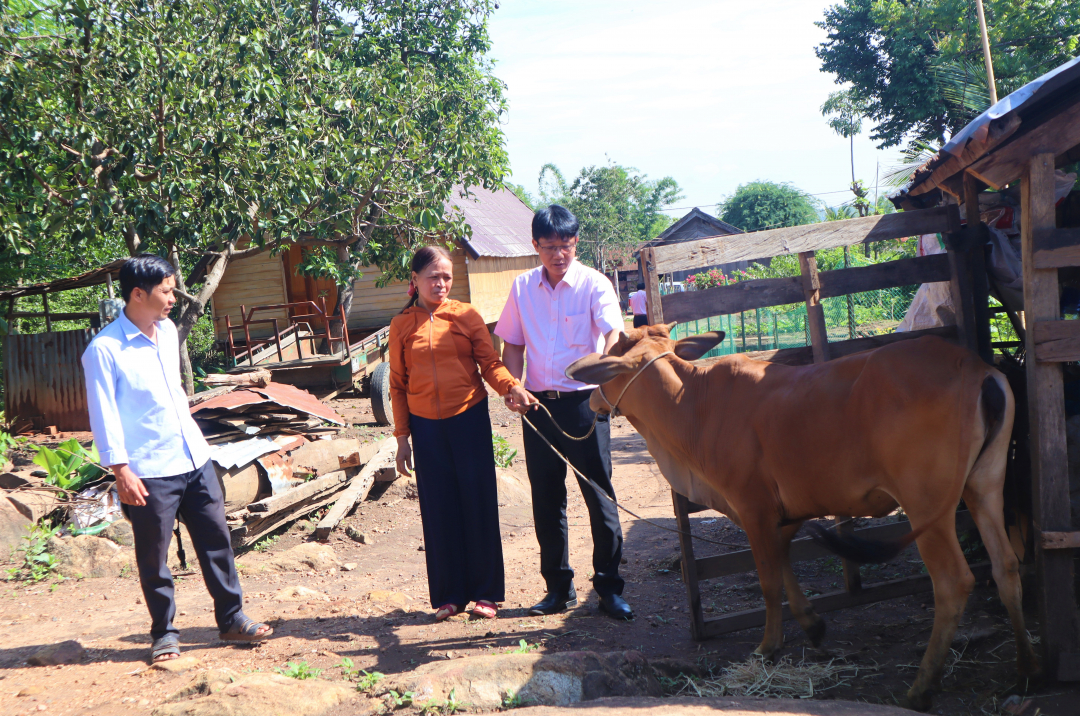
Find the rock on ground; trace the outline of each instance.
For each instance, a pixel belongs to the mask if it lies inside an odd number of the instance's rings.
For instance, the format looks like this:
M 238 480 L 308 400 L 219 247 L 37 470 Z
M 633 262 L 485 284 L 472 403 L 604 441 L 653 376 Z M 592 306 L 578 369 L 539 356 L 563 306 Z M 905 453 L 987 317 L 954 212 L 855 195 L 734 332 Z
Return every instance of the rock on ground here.
M 200 659 L 194 656 L 179 656 L 179 657 L 153 663 L 151 668 L 177 674 L 186 672 L 199 667 L 202 663 Z
M 539 706 L 514 709 L 515 716 L 569 716 L 568 712 L 581 712 L 583 716 L 624 716 L 629 713 L 635 716 L 709 716 L 718 712 L 734 716 L 758 716 L 762 714 L 775 714 L 779 716 L 911 716 L 917 712 L 896 707 L 844 701 L 776 699 L 745 697 L 699 698 L 664 698 L 632 697 L 628 698 L 605 698 L 597 701 L 563 707 Z
M 569 652 L 553 654 L 501 654 L 427 663 L 410 672 L 393 676 L 379 683 L 380 691 L 415 692 L 414 703 L 444 702 L 452 690 L 456 700 L 472 708 L 493 709 L 501 707 L 507 697 L 517 697 L 518 702 L 559 706 L 610 696 L 661 696 L 661 688 L 643 655 L 635 651 L 601 654 L 590 652 Z
M 498 503 L 499 507 L 515 506 L 527 506 L 531 504 L 531 489 L 513 474 L 503 470 L 497 470 L 497 479 Z
M 83 647 L 78 641 L 70 640 L 46 646 L 40 649 L 27 660 L 30 665 L 37 666 L 53 666 L 63 664 L 72 664 L 80 662 L 84 655 L 85 651 Z
M 74 578 L 113 578 L 121 576 L 127 572 L 135 573 L 134 552 L 125 550 L 110 540 L 100 537 L 88 535 L 80 535 L 72 538 L 53 538 L 49 541 L 48 550 L 58 561 L 57 571 L 63 576 Z
M 315 679 L 309 680 L 297 680 L 278 674 L 259 673 L 226 675 L 218 672 L 211 675 L 200 674 L 188 687 L 173 695 L 162 705 L 152 711 L 152 716 L 321 716 L 340 704 L 358 699 L 359 695 L 352 685 Z
M 404 610 L 408 608 L 412 598 L 401 592 L 385 590 L 373 590 L 367 594 L 370 601 L 380 606 L 398 608 Z
M 329 601 L 329 597 L 325 594 L 316 590 L 301 586 L 289 586 L 278 591 L 273 598 L 276 601 Z
M 268 561 L 267 565 L 282 571 L 324 571 L 342 566 L 331 546 L 312 542 L 301 544 L 272 556 Z
M 122 546 L 134 546 L 133 528 L 128 521 L 124 519 L 120 519 L 110 524 L 106 529 L 102 531 L 101 536 L 106 538 Z
M 29 529 L 33 523 L 18 510 L 6 496 L 0 495 L 0 554 L 7 556 L 13 550 L 23 547 L 25 543 L 24 539 L 29 533 Z

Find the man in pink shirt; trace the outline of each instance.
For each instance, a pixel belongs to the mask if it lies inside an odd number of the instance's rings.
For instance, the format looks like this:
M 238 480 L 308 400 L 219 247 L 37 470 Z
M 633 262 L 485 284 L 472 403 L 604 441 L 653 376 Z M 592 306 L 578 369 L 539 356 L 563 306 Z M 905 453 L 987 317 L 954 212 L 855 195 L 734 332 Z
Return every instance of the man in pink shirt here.
M 517 276 L 495 331 L 505 342 L 503 361 L 515 379 L 525 374 L 524 385 L 552 414 L 520 404 L 517 408 L 576 468 L 600 486 L 612 499 L 609 416 L 599 416 L 594 433 L 584 441 L 570 440 L 566 435 L 586 435 L 596 415 L 588 408 L 592 386 L 566 378 L 564 370 L 577 359 L 593 353 L 606 353 L 617 341 L 624 326 L 620 306 L 611 282 L 602 274 L 575 260 L 579 225 L 572 213 L 557 204 L 537 211 L 532 222 L 533 242 L 543 265 Z M 547 596 L 528 612 L 533 615 L 553 614 L 578 604 L 568 557 L 566 465 L 529 426 L 523 426 L 525 455 L 531 487 L 534 521 L 541 554 L 541 572 L 546 582 Z M 579 485 L 588 508 L 593 539 L 593 585 L 599 596 L 601 610 L 618 619 L 633 619 L 633 612 L 621 596 L 624 584 L 619 574 L 623 540 L 617 507 L 579 479 Z
M 633 321 L 633 327 L 637 328 L 648 325 L 647 313 L 648 313 L 645 285 L 642 281 L 637 284 L 637 290 L 629 296 L 629 306 L 634 316 Z

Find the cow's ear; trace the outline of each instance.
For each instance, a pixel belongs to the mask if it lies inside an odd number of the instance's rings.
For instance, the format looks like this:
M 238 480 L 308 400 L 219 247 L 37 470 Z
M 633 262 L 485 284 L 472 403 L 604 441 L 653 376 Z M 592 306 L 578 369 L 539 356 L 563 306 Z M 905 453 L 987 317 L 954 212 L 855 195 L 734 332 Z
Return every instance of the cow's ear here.
M 633 368 L 625 358 L 598 354 L 591 354 L 572 363 L 565 371 L 566 378 L 584 383 L 598 385 L 606 383 L 620 374 L 632 372 Z
M 723 341 L 725 336 L 724 331 L 711 331 L 679 340 L 675 345 L 674 352 L 676 356 L 688 361 L 696 360 Z

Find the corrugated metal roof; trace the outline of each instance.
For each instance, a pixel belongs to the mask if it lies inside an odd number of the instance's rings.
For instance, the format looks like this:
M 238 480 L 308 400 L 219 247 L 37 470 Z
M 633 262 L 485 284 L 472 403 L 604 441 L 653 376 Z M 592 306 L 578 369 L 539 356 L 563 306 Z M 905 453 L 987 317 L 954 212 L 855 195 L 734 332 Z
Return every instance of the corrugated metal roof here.
M 448 202 L 461 210 L 472 229 L 472 237 L 461 241 L 474 256 L 514 257 L 537 255 L 532 245 L 531 228 L 533 212 L 512 192 L 504 188 L 494 192 L 480 187 L 469 187 L 468 196 L 462 196 L 463 190 L 457 185 Z
M 210 447 L 211 459 L 226 470 L 245 464 L 268 453 L 276 452 L 281 449 L 272 439 L 256 437 L 231 443 L 214 445 Z
M 204 409 L 226 409 L 266 402 L 273 402 L 285 407 L 289 407 L 338 425 L 345 425 L 344 419 L 328 406 L 324 404 L 309 392 L 284 383 L 271 383 L 264 387 L 241 388 L 191 407 L 192 415 Z
M 47 282 L 8 287 L 0 287 L 0 299 L 17 298 L 23 296 L 46 294 L 106 283 L 106 275 L 111 275 L 114 280 L 118 280 L 120 269 L 127 259 L 118 259 L 109 263 L 76 276 L 59 279 L 51 282 Z

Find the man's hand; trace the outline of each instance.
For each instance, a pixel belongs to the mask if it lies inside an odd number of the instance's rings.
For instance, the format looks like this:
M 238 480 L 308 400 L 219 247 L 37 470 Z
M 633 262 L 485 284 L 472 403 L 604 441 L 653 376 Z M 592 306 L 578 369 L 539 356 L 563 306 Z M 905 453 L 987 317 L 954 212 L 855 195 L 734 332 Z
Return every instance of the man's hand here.
M 413 465 L 412 451 L 408 436 L 399 436 L 397 439 L 397 446 L 396 461 L 398 473 L 409 478 L 412 475 Z
M 503 398 L 507 408 L 522 415 L 527 414 L 533 405 L 539 403 L 539 400 L 532 394 L 519 385 L 513 387 Z
M 137 506 L 145 506 L 148 492 L 141 479 L 137 477 L 127 464 L 113 465 L 111 469 L 115 477 L 117 492 L 122 503 Z

